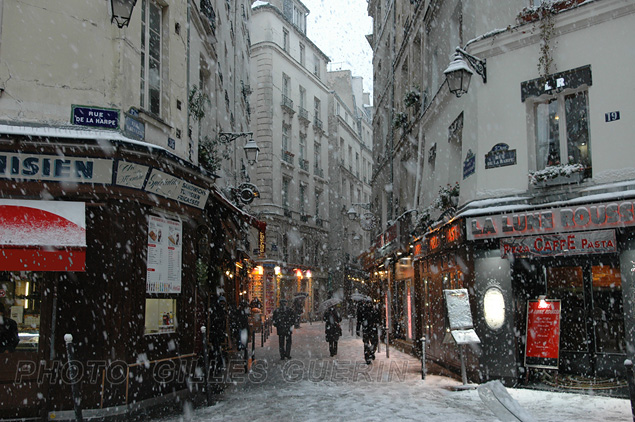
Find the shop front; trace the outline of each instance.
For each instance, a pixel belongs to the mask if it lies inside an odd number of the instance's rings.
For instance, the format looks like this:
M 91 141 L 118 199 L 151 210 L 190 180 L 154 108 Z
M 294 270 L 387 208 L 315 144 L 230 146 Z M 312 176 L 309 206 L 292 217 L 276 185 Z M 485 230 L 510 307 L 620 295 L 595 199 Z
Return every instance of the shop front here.
M 620 199 L 614 202 L 592 203 L 470 217 L 466 219 L 467 240 L 473 251 L 478 330 L 484 340 L 482 345 L 481 366 L 485 378 L 505 377 L 511 380 L 524 378 L 535 367 L 545 367 L 567 374 L 595 377 L 623 378 L 625 374 L 623 363 L 634 340 L 630 329 L 633 325 L 631 303 L 634 270 L 633 235 L 635 216 L 632 201 Z M 525 354 L 533 331 L 527 329 L 528 302 L 533 300 L 559 301 L 559 349 L 555 366 L 532 362 Z
M 20 341 L 15 351 L 0 356 L 0 408 L 4 418 L 74 419 L 73 386 L 77 387 L 85 417 L 116 416 L 135 412 L 169 399 L 182 399 L 202 389 L 195 375 L 201 344 L 200 326 L 205 325 L 207 288 L 196 270 L 200 265 L 212 267 L 218 252 L 209 245 L 224 238 L 218 203 L 209 196 L 213 177 L 151 145 L 128 141 L 117 133 L 101 131 L 58 131 L 48 128 L 42 136 L 34 129 L 26 136 L 0 134 L 0 299 L 18 325 Z M 65 336 L 72 335 L 73 361 L 69 361 Z

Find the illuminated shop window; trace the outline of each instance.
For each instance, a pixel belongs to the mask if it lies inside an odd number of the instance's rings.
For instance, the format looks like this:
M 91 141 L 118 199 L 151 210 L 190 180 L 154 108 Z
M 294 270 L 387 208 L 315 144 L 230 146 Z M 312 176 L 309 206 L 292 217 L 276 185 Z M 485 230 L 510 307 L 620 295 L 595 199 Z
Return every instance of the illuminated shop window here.
M 0 298 L 5 307 L 5 316 L 14 320 L 17 324 L 19 337 L 20 341 L 14 352 L 38 352 L 40 332 L 41 297 L 42 285 L 41 274 L 32 272 L 5 272 L 0 274 L 0 290 L 3 294 Z
M 177 323 L 176 324 L 177 312 L 176 299 L 148 298 L 146 300 L 145 325 L 145 334 L 171 333 L 175 331 Z

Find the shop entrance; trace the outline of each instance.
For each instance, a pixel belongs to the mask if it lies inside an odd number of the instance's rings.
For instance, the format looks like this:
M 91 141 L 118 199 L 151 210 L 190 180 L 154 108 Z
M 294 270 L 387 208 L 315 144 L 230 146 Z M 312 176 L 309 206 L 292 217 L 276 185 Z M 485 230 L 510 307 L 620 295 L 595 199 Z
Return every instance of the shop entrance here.
M 585 257 L 557 258 L 533 262 L 534 274 L 539 275 L 539 282 L 527 297 L 545 295 L 548 299 L 561 299 L 560 365 L 560 371 L 564 373 L 613 376 L 620 369 L 625 355 L 624 320 L 621 279 L 618 259 L 606 256 L 600 257 Z

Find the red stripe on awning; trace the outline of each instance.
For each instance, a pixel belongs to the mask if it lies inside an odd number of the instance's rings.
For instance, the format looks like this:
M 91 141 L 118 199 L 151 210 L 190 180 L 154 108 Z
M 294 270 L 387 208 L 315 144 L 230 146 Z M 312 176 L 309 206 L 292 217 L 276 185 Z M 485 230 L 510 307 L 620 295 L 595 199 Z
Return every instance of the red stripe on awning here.
M 59 249 L 45 249 L 29 247 L 10 247 L 4 246 L 0 248 L 0 268 L 4 271 L 58 271 L 81 272 L 85 271 L 85 259 L 86 253 L 85 249 L 80 248 L 74 249 L 69 248 Z
M 81 202 L 50 201 L 0 199 L 0 271 L 85 271 L 86 239 L 85 204 Z

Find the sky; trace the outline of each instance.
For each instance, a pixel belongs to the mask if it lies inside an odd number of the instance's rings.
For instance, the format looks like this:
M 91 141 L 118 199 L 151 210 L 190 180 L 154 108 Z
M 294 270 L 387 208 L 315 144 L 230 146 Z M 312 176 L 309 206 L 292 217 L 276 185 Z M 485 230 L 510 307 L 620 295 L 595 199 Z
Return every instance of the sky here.
M 353 76 L 362 76 L 365 91 L 372 93 L 373 70 L 372 65 L 372 50 L 365 36 L 372 33 L 372 20 L 367 14 L 367 0 L 302 0 L 303 4 L 309 8 L 310 12 L 307 18 L 307 35 L 331 60 L 331 64 L 341 64 L 341 69 L 351 69 Z M 339 66 L 332 70 L 339 70 Z
M 330 357 L 322 322 L 304 323 L 293 331 L 291 353 L 292 359 L 281 361 L 278 349 L 278 337 L 274 331 L 263 346 L 258 336 L 254 355 L 256 359 L 249 372 L 245 374 L 243 361 L 230 362 L 225 393 L 218 398 L 215 405 L 195 408 L 186 404 L 180 412 L 155 419 L 155 422 L 204 422 L 223 421 L 280 422 L 295 421 L 324 422 L 361 420 L 381 422 L 402 420 L 433 422 L 490 422 L 515 420 L 504 417 L 503 405 L 528 422 L 584 422 L 612 422 L 632 420 L 630 401 L 624 398 L 607 397 L 596 394 L 576 394 L 569 392 L 551 392 L 525 388 L 505 388 L 497 381 L 485 384 L 486 388 L 476 389 L 477 385 L 469 384 L 465 389 L 461 381 L 443 376 L 429 374 L 422 380 L 420 360 L 391 347 L 387 357 L 385 345 L 381 345 L 370 366 L 363 361 L 363 341 L 353 334 L 348 319 L 342 322 L 343 335 L 339 340 L 337 357 Z M 497 396 L 487 391 L 497 390 Z

